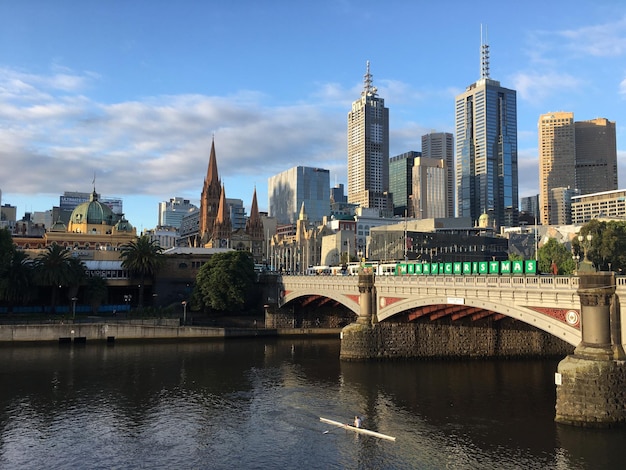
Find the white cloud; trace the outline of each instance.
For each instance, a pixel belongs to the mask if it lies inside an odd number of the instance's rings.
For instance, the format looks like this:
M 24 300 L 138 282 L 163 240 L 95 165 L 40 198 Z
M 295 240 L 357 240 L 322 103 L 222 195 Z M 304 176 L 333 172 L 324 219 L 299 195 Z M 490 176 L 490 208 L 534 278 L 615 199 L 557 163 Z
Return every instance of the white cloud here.
M 575 77 L 567 73 L 560 73 L 552 71 L 547 71 L 543 73 L 535 72 L 520 72 L 512 76 L 513 87 L 521 98 L 533 104 L 539 104 L 552 94 L 557 93 L 566 93 L 577 92 L 581 89 L 585 82 L 581 79 Z

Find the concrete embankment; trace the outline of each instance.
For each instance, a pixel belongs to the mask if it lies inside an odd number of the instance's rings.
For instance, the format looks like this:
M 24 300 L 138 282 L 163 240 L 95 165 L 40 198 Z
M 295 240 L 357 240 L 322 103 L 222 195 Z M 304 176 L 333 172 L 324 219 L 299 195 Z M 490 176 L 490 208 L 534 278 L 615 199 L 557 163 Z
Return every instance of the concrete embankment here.
M 302 335 L 339 336 L 339 329 L 309 328 L 284 329 L 246 328 L 228 328 L 193 326 L 179 326 L 177 321 L 158 321 L 159 324 L 142 322 L 121 322 L 45 324 L 11 325 L 0 325 L 0 343 L 48 342 L 52 341 L 66 343 L 72 342 L 134 340 L 178 340 L 258 337 L 295 336 Z

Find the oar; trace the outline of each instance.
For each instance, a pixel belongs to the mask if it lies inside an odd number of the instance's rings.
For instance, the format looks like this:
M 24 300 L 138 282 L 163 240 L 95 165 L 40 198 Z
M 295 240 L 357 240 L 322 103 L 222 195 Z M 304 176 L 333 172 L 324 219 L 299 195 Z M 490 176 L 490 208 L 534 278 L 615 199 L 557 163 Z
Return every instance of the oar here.
M 330 430 L 326 430 L 322 433 L 324 434 L 328 434 L 339 429 L 346 429 L 342 426 L 344 425 L 336 425 L 336 427 L 334 429 Z

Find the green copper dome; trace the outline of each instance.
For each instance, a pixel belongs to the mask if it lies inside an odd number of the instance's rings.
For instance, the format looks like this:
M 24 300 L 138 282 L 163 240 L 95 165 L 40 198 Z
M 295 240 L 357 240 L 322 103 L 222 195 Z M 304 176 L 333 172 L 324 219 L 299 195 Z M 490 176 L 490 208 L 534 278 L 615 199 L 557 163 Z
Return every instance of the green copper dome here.
M 90 201 L 85 203 L 79 204 L 72 213 L 70 220 L 73 224 L 102 224 L 112 226 L 116 224 L 120 217 L 113 213 L 113 211 L 106 205 L 99 202 L 97 192 L 96 194 L 95 189 L 90 198 Z

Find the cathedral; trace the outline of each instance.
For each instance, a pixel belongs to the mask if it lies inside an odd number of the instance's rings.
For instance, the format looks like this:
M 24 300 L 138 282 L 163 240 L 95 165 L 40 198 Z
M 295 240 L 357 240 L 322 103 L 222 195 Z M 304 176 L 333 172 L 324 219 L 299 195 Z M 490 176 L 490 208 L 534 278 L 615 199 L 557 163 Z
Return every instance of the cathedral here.
M 219 179 L 214 139 L 212 142 L 207 173 L 205 178 L 200 200 L 200 207 L 198 219 L 198 229 L 196 235 L 189 242 L 191 246 L 210 248 L 229 248 L 241 251 L 248 251 L 252 253 L 255 263 L 262 263 L 264 259 L 264 247 L 265 237 L 262 220 L 259 213 L 256 192 L 255 188 L 249 217 L 246 222 L 245 229 L 238 229 L 233 231 L 228 208 L 226 202 L 225 188 Z

